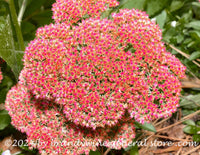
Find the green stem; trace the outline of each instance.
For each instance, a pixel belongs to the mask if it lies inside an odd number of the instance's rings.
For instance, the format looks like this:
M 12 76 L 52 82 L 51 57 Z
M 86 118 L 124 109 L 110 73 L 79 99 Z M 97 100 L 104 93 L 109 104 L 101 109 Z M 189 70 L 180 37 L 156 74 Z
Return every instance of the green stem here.
M 14 3 L 14 0 L 9 0 L 9 6 L 11 14 L 12 19 L 16 33 L 18 41 L 19 41 L 20 47 L 20 48 L 23 52 L 25 49 L 23 38 L 21 30 L 19 26 L 18 19 L 17 21 L 17 16 Z
M 23 0 L 23 2 L 18 15 L 18 22 L 20 26 L 21 24 L 21 23 L 23 16 L 24 13 L 27 5 L 27 0 Z

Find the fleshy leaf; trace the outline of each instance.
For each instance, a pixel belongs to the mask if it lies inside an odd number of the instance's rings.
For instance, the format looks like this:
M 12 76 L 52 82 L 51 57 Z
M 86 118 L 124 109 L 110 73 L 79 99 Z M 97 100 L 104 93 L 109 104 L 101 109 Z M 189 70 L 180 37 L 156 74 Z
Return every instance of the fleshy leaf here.
M 11 120 L 11 119 L 7 111 L 6 110 L 2 110 L 1 112 L 0 110 L 0 130 L 2 130 L 8 126 L 10 124 Z
M 0 43 L 1 41 L 0 48 L 0 57 L 4 59 L 11 68 L 16 78 L 17 80 L 19 75 L 19 74 L 23 66 L 22 58 L 24 53 L 22 52 L 24 51 L 16 51 L 15 49 L 13 37 L 12 30 L 10 24 L 9 16 L 8 15 L 6 19 L 2 17 L 0 19 Z

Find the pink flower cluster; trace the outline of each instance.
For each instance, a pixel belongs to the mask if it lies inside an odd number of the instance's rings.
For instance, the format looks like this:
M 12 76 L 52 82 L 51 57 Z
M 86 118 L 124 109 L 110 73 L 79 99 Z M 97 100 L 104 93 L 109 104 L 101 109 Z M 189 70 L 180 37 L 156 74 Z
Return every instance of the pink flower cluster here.
M 56 3 L 53 4 L 52 11 L 54 12 L 53 17 L 54 21 L 60 23 L 58 22 L 62 23 L 71 24 L 75 23 L 80 20 L 84 18 L 91 17 L 99 17 L 101 14 L 103 12 L 110 7 L 114 7 L 118 5 L 120 3 L 115 0 L 83 0 L 85 1 L 79 0 L 56 0 Z
M 12 88 L 7 95 L 6 107 L 9 113 L 12 118 L 12 123 L 19 131 L 27 133 L 27 141 L 29 142 L 30 148 L 38 148 L 41 154 L 50 154 L 54 155 L 59 154 L 68 154 L 66 155 L 75 154 L 82 154 L 84 153 L 89 154 L 89 150 L 96 150 L 99 145 L 103 145 L 111 148 L 118 149 L 127 146 L 131 142 L 135 135 L 134 126 L 133 122 L 126 116 L 113 127 L 107 128 L 98 128 L 97 130 L 93 130 L 90 128 L 85 128 L 81 126 L 78 126 L 73 123 L 65 118 L 61 111 L 61 107 L 57 106 L 57 105 L 50 101 L 44 100 L 39 100 L 35 99 L 33 95 L 29 91 L 25 85 L 18 84 Z M 123 143 L 116 143 L 116 145 L 112 145 L 119 140 L 123 141 Z
M 3 76 L 1 70 L 0 71 L 0 84 L 3 78 Z
M 177 58 L 167 52 L 161 40 L 162 39 L 161 32 L 156 24 L 150 20 L 144 12 L 132 9 L 133 10 L 124 9 L 117 13 L 112 13 L 112 19 L 100 19 L 100 12 L 105 10 L 107 5 L 116 6 L 118 2 L 111 0 L 98 0 L 92 1 L 87 0 L 81 3 L 77 0 L 72 1 L 62 0 L 57 0 L 53 7 L 55 23 L 38 29 L 36 35 L 36 39 L 31 41 L 25 52 L 24 59 L 24 67 L 20 75 L 18 84 L 9 91 L 6 101 L 6 107 L 12 118 L 12 124 L 18 129 L 27 134 L 31 146 L 39 149 L 42 154 L 79 154 L 84 153 L 88 154 L 90 150 L 96 150 L 102 141 L 108 147 L 116 149 L 126 148 L 135 136 L 134 121 L 135 120 L 141 123 L 148 122 L 157 118 L 167 117 L 177 110 L 181 86 L 178 78 L 184 78 L 186 69 Z M 94 143 L 95 145 L 86 146 L 68 145 L 64 147 L 61 145 L 52 145 L 52 139 L 59 143 L 65 141 L 74 143 L 77 141 Z M 38 139 L 46 143 L 42 145 L 37 144 Z M 86 19 L 82 18 L 86 14 L 92 17 Z M 112 144 L 119 141 L 122 143 Z M 78 25 L 69 25 L 75 23 Z

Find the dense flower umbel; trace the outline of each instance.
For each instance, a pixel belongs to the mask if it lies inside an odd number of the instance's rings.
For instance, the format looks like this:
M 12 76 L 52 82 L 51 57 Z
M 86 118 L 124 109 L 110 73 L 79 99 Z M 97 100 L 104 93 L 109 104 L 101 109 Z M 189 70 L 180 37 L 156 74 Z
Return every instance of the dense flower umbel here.
M 47 153 L 54 154 L 79 154 L 84 153 L 88 154 L 90 149 L 94 150 L 101 144 L 91 145 L 87 147 L 72 145 L 66 147 L 51 145 L 52 139 L 58 143 L 65 141 L 74 143 L 77 141 L 84 142 L 104 142 L 104 146 L 116 149 L 125 148 L 131 142 L 135 135 L 134 126 L 134 119 L 142 123 L 158 118 L 170 116 L 176 109 L 178 105 L 181 85 L 178 79 L 185 77 L 185 68 L 178 59 L 167 52 L 161 40 L 161 32 L 156 24 L 150 20 L 145 13 L 134 9 L 130 10 L 126 9 L 122 10 L 118 13 L 112 14 L 112 19 L 100 19 L 100 13 L 106 9 L 108 5 L 115 6 L 119 3 L 115 1 L 103 0 L 90 0 L 82 2 L 78 0 L 57 0 L 53 7 L 55 24 L 51 24 L 37 30 L 36 39 L 31 42 L 26 49 L 24 57 L 24 67 L 19 78 L 19 84 L 11 89 L 7 96 L 6 103 L 6 107 L 12 118 L 12 124 L 20 130 L 27 133 L 29 142 L 33 142 L 30 146 L 38 148 L 43 154 Z M 46 143 L 41 145 L 35 144 L 38 139 Z M 91 18 L 85 20 L 84 17 L 87 13 Z M 123 143 L 115 143 L 119 141 Z
M 23 76 L 25 77 L 28 87 L 37 98 L 45 98 L 51 100 L 55 100 L 56 103 L 64 105 L 64 111 L 66 118 L 72 120 L 75 124 L 94 128 L 115 125 L 121 118 L 127 108 L 129 112 L 137 121 L 142 123 L 159 117 L 166 117 L 176 110 L 179 100 L 178 96 L 181 90 L 180 83 L 177 77 L 183 78 L 185 67 L 181 64 L 179 60 L 166 51 L 161 39 L 161 33 L 158 26 L 150 20 L 145 13 L 135 10 L 122 10 L 117 14 L 113 14 L 113 20 L 103 19 L 92 19 L 84 20 L 77 26 L 71 29 L 65 23 L 46 26 L 37 30 L 37 38 L 29 46 L 24 57 L 25 70 Z
M 134 124 L 130 119 L 124 116 L 122 121 L 121 121 L 112 128 L 99 128 L 95 131 L 89 128 L 84 128 L 76 125 L 70 122 L 65 118 L 60 110 L 62 106 L 57 106 L 57 105 L 45 100 L 37 100 L 30 94 L 25 86 L 18 84 L 11 89 L 7 95 L 5 105 L 12 119 L 12 124 L 19 130 L 26 133 L 30 147 L 34 147 L 39 149 L 40 153 L 45 154 L 45 153 L 56 154 L 80 154 L 84 153 L 89 154 L 89 150 L 96 150 L 96 146 L 97 147 L 101 145 L 116 149 L 126 148 L 135 136 Z
M 89 15 L 91 17 L 100 17 L 101 13 L 110 7 L 114 7 L 118 5 L 120 3 L 115 0 L 84 0 L 84 2 L 81 0 L 56 0 L 56 3 L 53 4 L 53 9 L 52 7 L 53 14 L 53 18 L 55 21 L 56 22 L 60 23 L 73 24 Z

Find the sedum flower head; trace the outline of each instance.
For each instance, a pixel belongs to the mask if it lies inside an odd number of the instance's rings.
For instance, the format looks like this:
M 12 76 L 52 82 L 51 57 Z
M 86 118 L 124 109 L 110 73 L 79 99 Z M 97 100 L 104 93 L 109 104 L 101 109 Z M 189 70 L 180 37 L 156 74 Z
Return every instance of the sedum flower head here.
M 120 3 L 115 0 L 84 0 L 84 2 L 81 0 L 56 0 L 56 3 L 54 3 L 52 8 L 53 14 L 53 19 L 58 23 L 62 23 L 71 24 L 75 23 L 80 20 L 88 16 L 91 17 L 100 17 L 101 13 L 105 11 L 106 9 L 110 7 L 114 7 L 118 5 Z
M 181 87 L 178 77 L 180 78 L 184 77 L 184 73 L 185 67 L 181 64 L 179 60 L 167 52 L 161 40 L 161 32 L 156 24 L 151 21 L 145 13 L 135 10 L 126 10 L 126 9 L 112 15 L 113 20 L 93 18 L 85 19 L 75 27 L 71 28 L 64 23 L 60 24 L 52 24 L 39 29 L 37 32 L 37 38 L 31 42 L 26 50 L 24 58 L 25 71 L 23 75 L 28 87 L 37 98 L 45 98 L 51 100 L 60 105 L 64 106 L 63 111 L 66 117 L 78 125 L 95 128 L 115 125 L 122 117 L 127 109 L 131 117 L 142 123 L 156 118 L 169 116 L 172 112 L 176 111 L 178 104 Z
M 38 148 L 41 154 L 67 154 L 71 155 L 84 153 L 89 154 L 89 150 L 96 150 L 98 146 L 103 145 L 108 147 L 117 149 L 126 148 L 135 136 L 135 132 L 133 124 L 133 121 L 126 117 L 121 121 L 114 127 L 110 128 L 99 128 L 95 131 L 90 128 L 86 128 L 78 126 L 66 119 L 60 110 L 62 106 L 59 106 L 53 103 L 46 100 L 38 100 L 33 97 L 28 90 L 26 86 L 19 84 L 11 89 L 7 95 L 7 98 L 5 104 L 10 116 L 11 116 L 12 120 L 11 124 L 21 131 L 27 133 L 27 139 L 30 148 Z M 122 141 L 121 143 L 118 141 Z
M 58 142 L 66 141 L 97 142 L 103 142 L 106 147 L 117 149 L 126 148 L 135 136 L 134 121 L 135 120 L 141 123 L 148 122 L 157 118 L 166 117 L 170 116 L 175 111 L 178 106 L 181 85 L 178 78 L 185 78 L 185 68 L 177 58 L 167 52 L 162 41 L 161 31 L 157 25 L 149 19 L 146 13 L 133 9 L 132 10 L 124 9 L 117 13 L 112 13 L 112 19 L 102 19 L 98 17 L 100 13 L 107 4 L 114 6 L 118 4 L 114 1 L 87 1 L 83 7 L 79 1 L 57 0 L 53 7 L 55 24 L 50 24 L 38 29 L 36 33 L 36 39 L 31 42 L 26 49 L 24 57 L 24 67 L 19 78 L 19 84 L 11 89 L 7 96 L 6 103 L 6 107 L 12 118 L 12 124 L 20 130 L 27 133 L 29 142 L 33 142 L 30 146 L 38 148 L 41 153 L 59 154 L 79 154 L 84 153 L 88 154 L 90 150 L 95 150 L 101 143 L 86 147 L 72 145 L 65 147 L 51 145 L 51 138 Z M 38 138 L 49 143 L 40 145 L 35 144 Z M 91 18 L 83 19 L 84 14 L 89 14 Z M 71 24 L 81 20 L 76 26 Z M 96 13 L 87 11 L 91 11 L 96 9 Z M 116 143 L 116 141 L 121 141 L 121 143 Z

